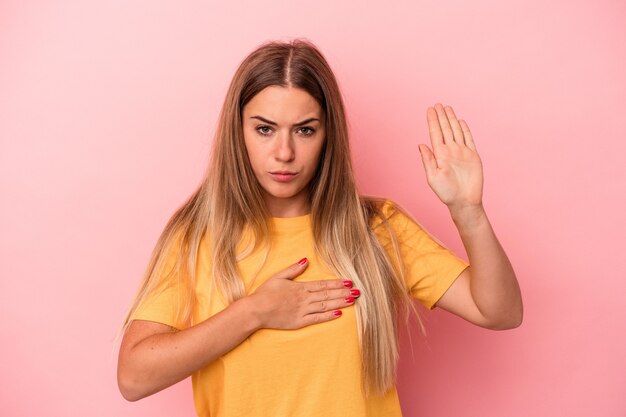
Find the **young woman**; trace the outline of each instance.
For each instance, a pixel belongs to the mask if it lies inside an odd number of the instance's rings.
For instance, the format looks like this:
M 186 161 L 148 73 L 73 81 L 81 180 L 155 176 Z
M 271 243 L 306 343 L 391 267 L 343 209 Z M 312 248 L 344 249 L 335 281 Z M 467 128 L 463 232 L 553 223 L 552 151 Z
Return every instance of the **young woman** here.
M 243 60 L 230 85 L 219 120 L 209 169 L 199 188 L 169 221 L 156 245 L 142 285 L 126 319 L 118 366 L 118 383 L 123 396 L 131 401 L 149 396 L 191 375 L 198 416 L 401 416 L 394 382 L 398 357 L 398 324 L 417 300 L 430 309 L 438 306 L 486 329 L 516 328 L 522 321 L 522 302 L 515 274 L 490 225 L 482 205 L 482 166 L 467 124 L 456 117 L 451 107 L 438 104 L 427 110 L 432 147 L 420 146 L 428 183 L 450 212 L 469 256 L 470 264 L 457 257 L 391 200 L 359 195 L 354 181 L 344 109 L 336 79 L 322 54 L 307 40 L 265 43 Z

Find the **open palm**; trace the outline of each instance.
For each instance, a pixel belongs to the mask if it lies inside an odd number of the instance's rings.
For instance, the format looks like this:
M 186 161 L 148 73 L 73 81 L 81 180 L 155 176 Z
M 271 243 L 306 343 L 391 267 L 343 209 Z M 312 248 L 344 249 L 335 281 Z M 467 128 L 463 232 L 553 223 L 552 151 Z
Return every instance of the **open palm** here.
M 458 120 L 451 107 L 438 103 L 427 109 L 427 117 L 432 147 L 432 151 L 427 145 L 419 144 L 428 183 L 431 188 L 444 204 L 450 207 L 459 207 L 480 206 L 482 202 L 483 174 L 481 161 L 468 126 L 464 120 Z

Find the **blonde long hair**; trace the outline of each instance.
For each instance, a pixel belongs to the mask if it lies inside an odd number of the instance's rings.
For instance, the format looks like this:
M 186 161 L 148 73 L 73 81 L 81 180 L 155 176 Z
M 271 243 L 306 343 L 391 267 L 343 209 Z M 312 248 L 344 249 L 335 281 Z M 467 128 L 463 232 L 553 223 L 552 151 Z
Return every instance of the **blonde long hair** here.
M 164 273 L 168 254 L 175 250 L 178 254 L 172 271 L 186 290 L 178 307 L 178 317 L 188 325 L 192 325 L 195 298 L 196 268 L 200 240 L 208 235 L 212 256 L 213 282 L 228 304 L 247 295 L 237 268 L 237 245 L 242 236 L 244 225 L 248 225 L 253 233 L 255 245 L 268 242 L 270 216 L 248 158 L 243 138 L 241 114 L 243 107 L 258 93 L 268 86 L 289 86 L 305 90 L 319 103 L 325 114 L 326 139 L 317 171 L 309 186 L 309 193 L 314 241 L 317 254 L 339 277 L 351 280 L 364 294 L 355 304 L 362 359 L 362 386 L 366 395 L 373 391 L 380 396 L 395 384 L 398 355 L 398 320 L 402 312 L 408 322 L 408 311 L 413 311 L 424 329 L 408 291 L 396 238 L 380 210 L 383 198 L 359 196 L 353 175 L 346 117 L 339 87 L 332 71 L 320 51 L 307 40 L 298 39 L 287 42 L 269 42 L 257 47 L 239 66 L 228 89 L 217 127 L 209 166 L 201 185 L 175 213 L 165 227 L 154 249 L 139 291 L 125 319 L 124 330 L 130 325 L 134 313 L 146 298 L 170 279 L 172 275 Z M 395 256 L 389 257 L 377 238 L 371 224 L 374 217 L 379 217 L 389 233 Z M 396 205 L 396 210 L 406 213 Z

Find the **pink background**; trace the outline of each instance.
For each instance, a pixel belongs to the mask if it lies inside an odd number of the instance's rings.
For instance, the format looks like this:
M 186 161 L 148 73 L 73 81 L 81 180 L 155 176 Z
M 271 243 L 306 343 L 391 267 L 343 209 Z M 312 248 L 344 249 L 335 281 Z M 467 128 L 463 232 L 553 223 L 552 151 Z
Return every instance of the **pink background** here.
M 413 350 L 404 336 L 398 388 L 405 416 L 472 416 L 626 416 L 626 349 L 623 263 L 626 131 L 626 7 L 624 1 L 471 1 L 385 2 L 384 9 L 352 1 L 287 2 L 216 2 L 4 1 L 0 2 L 0 334 L 0 414 L 4 416 L 194 416 L 189 380 L 139 402 L 127 403 L 116 386 L 116 331 L 134 294 L 154 243 L 169 216 L 197 186 L 205 167 L 215 122 L 229 81 L 240 60 L 263 40 L 307 37 L 321 47 L 339 78 L 349 113 L 357 175 L 363 192 L 394 197 L 460 256 L 467 256 L 447 211 L 426 184 L 417 145 L 428 142 L 425 108 L 436 102 L 450 104 L 471 127 L 485 168 L 485 205 L 493 225 L 516 270 L 524 295 L 525 321 L 519 329 L 501 332 L 483 330 L 441 310 L 427 314 L 428 337 L 413 336 Z

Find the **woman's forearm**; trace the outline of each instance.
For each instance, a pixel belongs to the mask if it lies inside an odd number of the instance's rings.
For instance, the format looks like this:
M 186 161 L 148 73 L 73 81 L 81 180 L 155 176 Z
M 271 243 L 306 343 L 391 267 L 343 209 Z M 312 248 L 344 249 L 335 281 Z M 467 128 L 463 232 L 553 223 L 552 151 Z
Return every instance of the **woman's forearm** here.
M 217 359 L 237 346 L 260 327 L 259 320 L 250 304 L 249 297 L 244 297 L 208 319 L 190 328 L 181 331 L 154 334 L 143 339 L 133 346 L 121 347 L 128 351 L 121 353 L 118 368 L 118 382 L 123 396 L 130 401 L 135 401 L 155 393 L 178 382 Z
M 171 327 L 161 323 L 143 322 L 138 326 L 134 322 L 128 329 L 123 339 L 118 362 L 118 383 L 123 396 L 128 400 L 135 401 L 159 391 L 187 377 L 235 348 L 251 334 L 261 328 L 280 329 L 295 329 L 336 319 L 342 315 L 338 310 L 354 304 L 352 282 L 338 279 L 296 282 L 292 280 L 304 272 L 308 264 L 308 259 L 304 258 L 269 278 L 256 289 L 254 293 L 239 299 L 205 321 L 182 331 L 171 332 Z
M 497 239 L 482 205 L 468 208 L 450 209 L 450 213 L 457 228 L 467 253 L 471 267 L 471 281 L 470 286 L 472 297 L 483 316 L 492 322 L 494 326 L 503 328 L 516 327 L 522 322 L 523 308 L 520 289 L 512 266 L 504 250 Z

